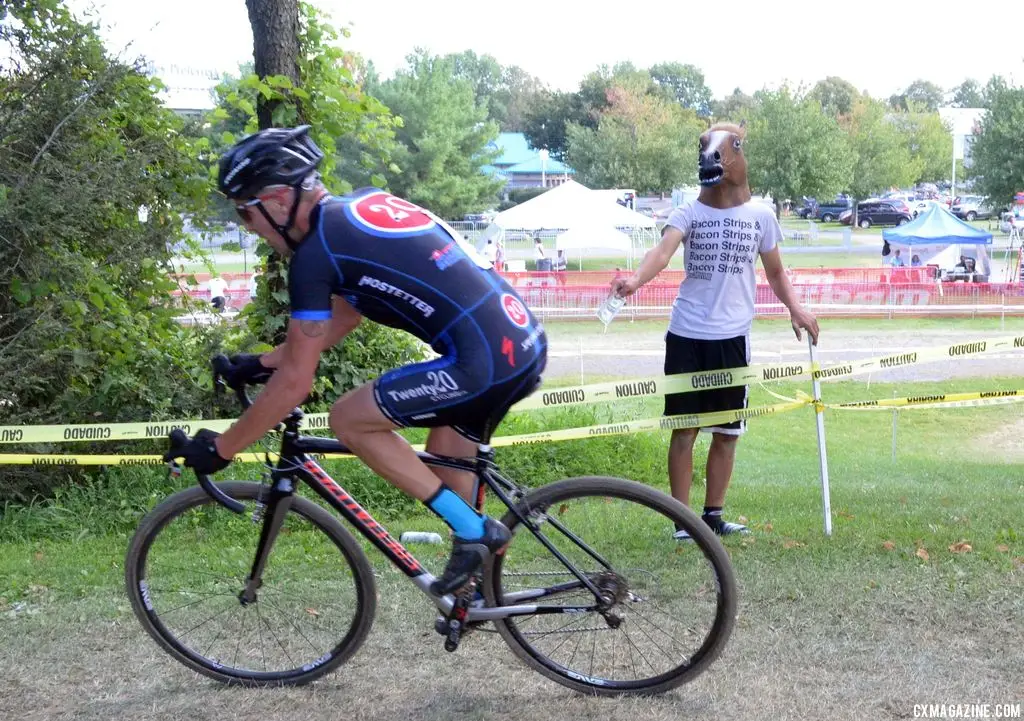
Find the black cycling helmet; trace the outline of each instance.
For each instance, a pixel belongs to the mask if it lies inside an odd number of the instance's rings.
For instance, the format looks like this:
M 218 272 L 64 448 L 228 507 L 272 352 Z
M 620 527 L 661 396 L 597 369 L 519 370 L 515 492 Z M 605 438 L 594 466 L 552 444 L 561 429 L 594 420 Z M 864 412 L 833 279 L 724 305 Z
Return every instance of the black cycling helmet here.
M 303 125 L 295 128 L 271 128 L 259 131 L 241 140 L 222 156 L 219 165 L 218 188 L 229 199 L 250 199 L 267 186 L 275 185 L 298 186 L 310 173 L 315 172 L 325 155 L 308 135 L 310 125 Z
M 308 135 L 309 124 L 293 128 L 273 128 L 262 130 L 241 140 L 222 156 L 219 165 L 218 188 L 227 198 L 248 200 L 268 186 L 289 186 L 299 191 L 302 184 L 317 168 L 324 158 L 324 154 Z M 301 192 L 296 192 L 287 222 L 282 225 L 274 220 L 259 201 L 254 206 L 294 251 L 297 245 L 288 233 L 294 224 L 301 199 Z

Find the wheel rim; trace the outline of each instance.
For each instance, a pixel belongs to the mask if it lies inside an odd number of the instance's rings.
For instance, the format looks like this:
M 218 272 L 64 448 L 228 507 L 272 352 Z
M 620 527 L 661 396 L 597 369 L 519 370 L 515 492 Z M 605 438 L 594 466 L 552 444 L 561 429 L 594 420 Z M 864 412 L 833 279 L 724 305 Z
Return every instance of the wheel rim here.
M 625 587 L 612 586 L 625 599 L 610 610 L 622 620 L 618 628 L 613 630 L 599 613 L 537 615 L 509 619 L 503 624 L 527 654 L 552 672 L 595 688 L 630 690 L 662 684 L 710 661 L 725 642 L 731 611 L 715 569 L 693 541 L 681 542 L 672 538 L 672 520 L 634 500 L 597 496 L 552 502 L 548 513 L 583 538 L 613 565 L 614 573 L 624 579 Z M 496 598 L 528 588 L 571 582 L 576 579 L 521 526 L 508 549 L 494 564 Z M 544 523 L 545 535 L 598 584 L 609 574 L 555 530 Z M 594 595 L 584 589 L 545 598 L 537 603 L 560 605 L 588 605 L 594 602 Z M 641 547 L 635 541 L 640 535 L 645 539 Z
M 167 520 L 152 533 L 138 557 L 137 580 L 144 613 L 162 640 L 197 666 L 229 677 L 256 682 L 285 681 L 308 673 L 330 662 L 351 643 L 364 602 L 345 549 L 294 508 L 289 512 L 270 556 L 255 603 L 245 606 L 237 599 L 254 557 L 260 526 L 250 521 L 255 505 L 250 498 L 246 500 L 246 514 L 235 514 L 204 499 Z M 314 564 L 310 570 L 300 570 L 303 560 Z M 245 536 L 244 525 L 252 530 Z

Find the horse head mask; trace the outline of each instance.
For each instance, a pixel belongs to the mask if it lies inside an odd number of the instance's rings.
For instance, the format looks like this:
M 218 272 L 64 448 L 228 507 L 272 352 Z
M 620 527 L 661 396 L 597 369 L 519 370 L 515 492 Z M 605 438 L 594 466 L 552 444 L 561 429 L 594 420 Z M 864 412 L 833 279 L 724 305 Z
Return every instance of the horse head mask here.
M 701 196 L 723 194 L 738 191 L 749 196 L 747 172 L 747 162 L 743 152 L 743 143 L 745 136 L 744 124 L 719 123 L 712 126 L 700 136 L 699 145 L 698 174 L 699 183 L 702 187 Z

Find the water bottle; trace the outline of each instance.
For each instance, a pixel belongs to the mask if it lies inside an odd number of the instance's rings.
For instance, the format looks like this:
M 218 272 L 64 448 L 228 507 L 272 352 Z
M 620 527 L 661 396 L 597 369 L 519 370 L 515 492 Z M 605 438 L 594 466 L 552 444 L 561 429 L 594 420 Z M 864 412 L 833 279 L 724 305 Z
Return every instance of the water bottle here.
M 440 544 L 444 542 L 440 534 L 430 532 L 403 532 L 399 539 L 402 544 L 416 543 L 427 544 Z
M 598 319 L 602 321 L 606 328 L 625 304 L 626 299 L 613 292 L 602 304 L 598 309 L 597 314 Z

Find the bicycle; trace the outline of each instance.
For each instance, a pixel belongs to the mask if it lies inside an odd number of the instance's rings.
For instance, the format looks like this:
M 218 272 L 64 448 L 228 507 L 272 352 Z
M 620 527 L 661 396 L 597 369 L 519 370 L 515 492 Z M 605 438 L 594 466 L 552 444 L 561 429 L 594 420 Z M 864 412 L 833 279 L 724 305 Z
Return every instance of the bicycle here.
M 354 655 L 368 635 L 376 611 L 376 582 L 365 552 L 350 532 L 324 506 L 296 493 L 300 480 L 354 528 L 427 596 L 440 614 L 434 624 L 450 652 L 468 635 L 491 623 L 515 655 L 546 677 L 580 692 L 605 695 L 662 693 L 697 677 L 720 655 L 734 626 L 737 592 L 729 558 L 720 541 L 696 514 L 670 496 L 635 481 L 605 477 L 571 478 L 534 489 L 521 487 L 500 473 L 491 446 L 480 445 L 475 459 L 417 453 L 428 465 L 472 471 L 477 475 L 476 506 L 482 508 L 488 488 L 506 509 L 502 520 L 514 534 L 511 543 L 457 593 L 438 598 L 428 591 L 434 576 L 323 469 L 312 455 L 350 452 L 338 440 L 299 434 L 303 412 L 297 407 L 275 430 L 281 441 L 278 464 L 269 467 L 263 483 L 198 479 L 199 485 L 172 494 L 143 517 L 126 553 L 125 580 L 132 607 L 143 627 L 162 649 L 189 668 L 223 683 L 256 686 L 305 684 L 329 673 Z M 189 438 L 182 429 L 170 433 L 169 466 L 181 473 L 172 456 Z M 681 544 L 671 537 L 675 524 L 689 531 L 694 543 Z M 234 389 L 243 408 L 249 404 L 246 386 Z M 243 530 L 259 537 L 239 542 Z M 242 620 L 229 622 L 227 613 L 238 612 Z M 216 388 L 224 386 L 214 363 Z M 601 545 L 600 553 L 584 537 Z

